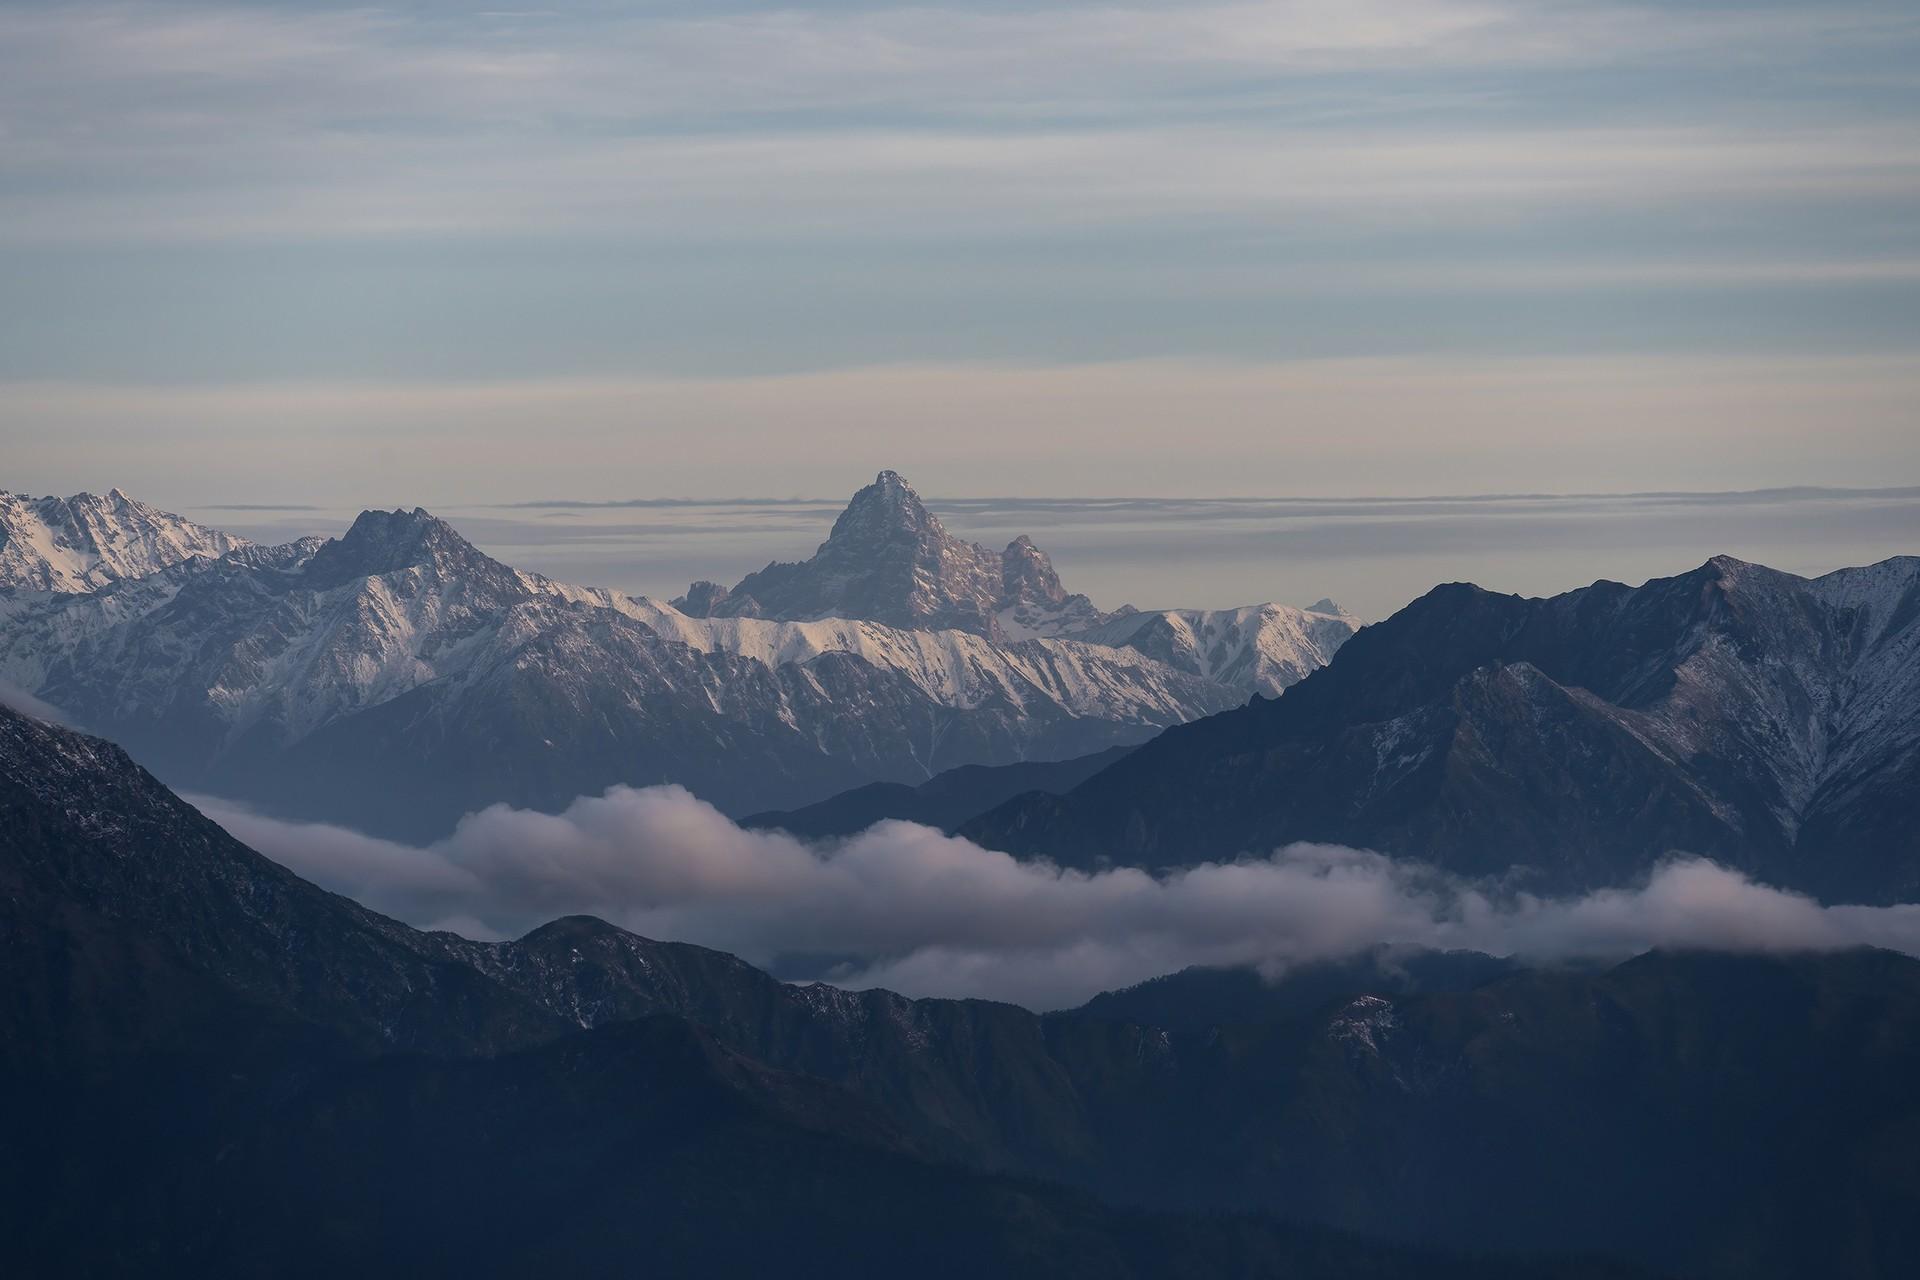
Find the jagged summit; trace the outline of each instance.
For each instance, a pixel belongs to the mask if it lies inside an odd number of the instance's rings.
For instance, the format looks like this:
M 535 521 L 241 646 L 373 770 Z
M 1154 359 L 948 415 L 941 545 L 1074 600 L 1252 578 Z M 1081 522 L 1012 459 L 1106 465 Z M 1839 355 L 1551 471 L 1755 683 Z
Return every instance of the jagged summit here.
M 856 492 L 834 524 L 827 543 L 822 546 L 864 544 L 880 546 L 944 535 L 945 531 L 912 488 L 896 471 L 884 470 L 877 475 L 875 481 Z
M 196 557 L 218 557 L 251 545 L 245 540 L 205 527 L 134 500 L 117 487 L 102 495 L 82 492 L 67 498 L 23 496 L 0 490 L 0 589 L 66 593 L 94 591 L 117 581 L 144 576 Z
M 108 590 L 23 595 L 0 610 L 0 679 L 117 738 L 178 784 L 246 799 L 286 812 L 422 838 L 441 836 L 461 814 L 497 801 L 551 809 L 615 783 L 678 782 L 734 813 L 796 807 L 871 781 L 919 782 L 953 765 L 1059 760 L 1100 750 L 1235 705 L 1318 666 L 1350 627 L 1323 638 L 1280 611 L 1100 637 L 1080 622 L 1102 620 L 1089 601 L 1068 594 L 1029 537 L 996 551 L 950 536 L 899 476 L 878 476 L 813 560 L 756 574 L 737 593 L 700 583 L 676 607 L 518 572 L 487 556 L 427 509 L 365 511 L 338 538 L 234 549 L 214 561 L 175 564 Z M 803 620 L 754 617 L 766 601 L 811 604 Z
M 686 594 L 670 601 L 672 607 L 692 617 L 710 617 L 720 613 L 720 607 L 729 594 L 725 586 L 710 580 L 700 580 L 691 584 Z
M 419 568 L 433 570 L 446 580 L 457 576 L 506 589 L 518 579 L 511 569 L 485 555 L 445 521 L 418 507 L 411 510 L 364 510 L 345 533 L 319 547 L 305 566 L 308 581 L 316 586 Z
M 740 616 L 802 621 L 832 616 L 862 619 L 917 629 L 957 629 L 1001 640 L 1069 634 L 1105 619 L 1086 597 L 1067 593 L 1044 552 L 1023 534 L 1000 552 L 950 535 L 900 473 L 883 469 L 872 482 L 855 493 L 812 558 L 802 563 L 773 563 L 727 590 L 714 583 L 697 583 L 674 605 L 695 616 Z
M 1460 875 L 1507 875 L 1521 867 L 1534 891 L 1580 892 L 1645 873 L 1675 849 L 1719 860 L 1766 882 L 1841 902 L 1908 901 L 1920 888 L 1913 832 L 1920 817 L 1913 781 L 1920 767 L 1920 559 L 1898 559 L 1809 578 L 1721 556 L 1683 574 L 1634 586 L 1606 581 L 1548 598 L 1520 598 L 1464 584 L 1441 585 L 1355 637 L 1284 696 L 1169 732 L 1067 796 L 1013 802 L 962 833 L 1017 854 L 1041 849 L 1063 864 L 1078 856 L 1162 869 L 1237 850 L 1320 840 L 1418 858 Z M 1173 663 L 1184 636 L 1143 627 L 1135 647 Z M 1113 641 L 1105 628 L 1083 638 Z
M 897 628 L 838 617 L 806 622 L 695 618 L 646 600 L 552 582 L 493 561 L 426 509 L 364 512 L 339 538 L 232 552 L 214 566 L 178 565 L 113 590 L 16 601 L 0 613 L 0 679 L 118 738 L 175 782 L 307 816 L 426 839 L 444 834 L 462 814 L 497 801 L 553 809 L 612 784 L 677 782 L 737 813 L 798 806 L 870 781 L 919 781 L 952 765 L 1057 759 L 1100 750 L 1241 702 L 1240 692 L 1116 647 L 1062 643 L 1006 647 L 960 629 Z M 928 540 L 869 558 L 843 551 L 827 563 L 857 566 L 864 557 L 913 575 L 943 557 L 974 558 L 983 596 L 993 603 L 1004 577 L 1000 556 L 948 537 L 935 523 Z M 945 603 L 929 586 L 912 600 Z

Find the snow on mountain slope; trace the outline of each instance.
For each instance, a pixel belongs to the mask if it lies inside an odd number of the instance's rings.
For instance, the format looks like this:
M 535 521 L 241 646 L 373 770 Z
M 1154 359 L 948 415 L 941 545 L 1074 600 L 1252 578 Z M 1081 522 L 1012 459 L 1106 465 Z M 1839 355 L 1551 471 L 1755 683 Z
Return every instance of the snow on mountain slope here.
M 1851 621 L 1849 640 L 1857 655 L 1844 688 L 1842 706 L 1829 747 L 1831 760 L 1843 773 L 1865 759 L 1884 756 L 1902 749 L 1912 753 L 1920 741 L 1920 718 L 1913 713 L 1920 707 L 1920 557 L 1908 556 L 1858 568 L 1844 569 L 1813 580 L 1813 591 Z
M 901 629 L 863 620 L 831 618 L 800 622 L 741 617 L 692 617 L 650 598 L 574 587 L 523 574 L 534 588 L 565 599 L 610 608 L 700 652 L 734 654 L 771 667 L 806 663 L 828 653 L 850 653 L 877 668 L 899 674 L 932 699 L 962 709 L 1001 696 L 1019 704 L 1036 692 L 1075 714 L 1119 719 L 1185 717 L 1192 692 L 1167 685 L 1162 661 L 1142 651 L 1073 638 L 995 642 L 967 631 Z M 1216 701 L 1226 705 L 1235 700 L 1224 692 Z M 1175 668 L 1207 679 L 1207 673 Z
M 956 765 L 1058 760 L 1133 742 L 1291 684 L 1351 632 L 1350 619 L 1271 606 L 1214 614 L 1105 615 L 1063 589 L 1046 556 L 1023 537 L 999 554 L 949 536 L 899 477 L 886 472 L 851 501 L 816 560 L 759 576 L 767 598 L 846 607 L 854 616 L 766 617 L 748 592 L 701 589 L 678 606 L 554 581 L 495 562 L 426 510 L 364 512 L 341 538 L 262 548 L 162 517 L 118 494 L 91 527 L 89 545 L 116 549 L 90 592 L 0 592 L 0 678 L 122 743 L 174 783 L 412 835 L 439 835 L 466 810 L 496 801 L 551 807 L 617 783 L 681 782 L 737 813 L 794 807 L 869 781 L 917 782 Z
M 1135 650 L 1180 670 L 1252 693 L 1273 697 L 1331 659 L 1333 653 L 1359 628 L 1358 620 L 1327 600 L 1310 611 L 1272 603 L 1221 610 L 1168 610 L 1130 613 L 1073 633 L 1075 641 Z
M 1832 792 L 1852 790 L 1890 768 L 1920 768 L 1920 557 L 1902 557 L 1809 579 L 1720 556 L 1712 561 L 1715 622 L 1674 666 L 1674 689 L 1648 707 L 1648 735 L 1679 759 L 1705 754 L 1761 761 L 1774 788 L 1773 815 L 1790 838 L 1821 811 Z
M 82 599 L 48 602 L 0 630 L 0 675 L 27 689 L 71 692 L 70 685 L 117 678 L 119 704 L 153 706 L 156 687 L 185 682 L 200 691 L 234 737 L 265 720 L 289 737 L 465 668 L 517 602 L 543 597 L 614 611 L 698 652 L 734 654 L 769 667 L 808 663 L 828 653 L 849 654 L 900 677 L 938 704 L 965 710 L 999 698 L 1019 707 L 1038 697 L 1071 714 L 1137 724 L 1172 724 L 1237 702 L 1237 689 L 1210 690 L 1180 679 L 1142 649 L 1052 639 L 999 644 L 965 631 L 906 630 L 837 617 L 801 623 L 749 618 L 692 618 L 654 600 L 564 584 L 497 565 L 426 513 L 367 513 L 340 542 L 250 551 L 222 562 L 183 563 Z M 416 524 L 430 532 L 396 548 L 382 545 L 397 524 Z M 161 626 L 143 625 L 164 611 L 185 616 Z
M 1523 874 L 1537 891 L 1581 890 L 1628 881 L 1677 849 L 1722 861 L 1766 882 L 1841 902 L 1911 901 L 1920 883 L 1920 558 L 1906 557 L 1810 579 L 1719 556 L 1693 571 L 1634 587 L 1608 581 L 1540 600 L 1447 583 L 1362 633 L 1288 695 L 1167 733 L 1067 795 L 1015 801 L 963 828 L 963 834 L 1011 852 L 1180 866 L 1226 848 L 1270 848 L 1296 840 L 1324 840 L 1411 856 L 1463 875 Z
M 116 582 L 88 595 L 52 596 L 16 609 L 0 627 L 0 678 L 48 692 L 48 700 L 93 717 L 158 719 L 190 714 L 231 742 L 264 722 L 279 741 L 299 738 L 327 721 L 376 705 L 461 668 L 479 647 L 475 642 L 527 594 L 516 574 L 486 557 L 426 512 L 365 512 L 343 538 L 183 561 L 143 578 Z
M 115 488 L 104 496 L 84 493 L 68 498 L 36 498 L 0 491 L 0 589 L 37 592 L 82 592 L 95 590 L 116 581 L 147 576 L 169 566 L 197 557 L 217 557 L 249 546 L 246 541 L 142 504 Z
M 665 606 L 649 600 L 622 607 L 611 593 L 591 593 L 599 603 L 625 608 L 707 650 L 722 648 L 775 663 L 827 650 L 858 652 L 880 663 L 915 672 L 925 687 L 960 697 L 982 653 L 1001 653 L 1010 642 L 1062 640 L 1140 654 L 1248 695 L 1274 695 L 1323 664 L 1359 624 L 1328 600 L 1307 611 L 1270 603 L 1229 610 L 1120 611 L 1104 615 L 1086 596 L 1067 593 L 1046 555 L 1024 534 L 999 552 L 951 536 L 900 475 L 887 470 L 855 495 L 811 560 L 795 564 L 772 564 L 729 590 L 711 582 L 696 583 L 685 596 Z M 982 636 L 1000 648 L 964 647 L 950 637 L 931 647 L 914 634 Z M 775 625 L 726 629 L 702 623 L 759 620 Z M 1055 663 L 1077 650 L 1045 650 Z
M 917 780 L 959 764 L 1059 758 L 1102 749 L 1239 703 L 1241 693 L 1131 650 L 1048 639 L 999 644 L 967 631 L 905 630 L 841 618 L 797 623 L 748 618 L 692 618 L 654 601 L 556 583 L 494 562 L 426 511 L 365 512 L 341 539 L 189 560 L 90 593 L 25 597 L 0 617 L 0 676 L 120 740 L 178 783 L 281 798 L 327 791 L 319 781 L 297 787 L 299 768 L 329 775 L 345 804 L 404 775 L 441 798 L 419 805 L 450 824 L 464 809 L 498 799 L 545 806 L 619 782 L 681 781 L 744 811 L 806 802 L 868 780 Z M 373 759 L 388 761 L 377 777 L 356 772 Z

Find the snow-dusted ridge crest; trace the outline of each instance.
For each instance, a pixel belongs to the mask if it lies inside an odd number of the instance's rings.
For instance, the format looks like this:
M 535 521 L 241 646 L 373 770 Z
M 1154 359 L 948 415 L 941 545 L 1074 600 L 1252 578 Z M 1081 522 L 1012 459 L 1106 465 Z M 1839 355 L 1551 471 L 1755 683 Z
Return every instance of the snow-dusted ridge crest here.
M 0 589 L 36 592 L 87 592 L 121 580 L 143 577 L 188 559 L 221 556 L 250 546 L 247 541 L 143 504 L 116 488 L 101 496 L 83 492 L 68 498 L 28 496 L 0 490 Z
M 364 512 L 342 537 L 261 548 L 170 517 L 162 535 L 145 532 L 157 514 L 122 495 L 93 501 L 82 495 L 65 506 L 125 513 L 93 528 L 96 547 L 154 546 L 147 561 L 102 554 L 91 578 L 75 563 L 0 591 L 0 678 L 130 746 L 171 781 L 379 826 L 383 817 L 336 805 L 345 792 L 425 788 L 436 825 L 495 800 L 553 807 L 616 782 L 680 781 L 734 811 L 792 805 L 872 780 L 917 780 L 958 764 L 1064 758 L 1131 741 L 1278 689 L 1322 663 L 1355 624 L 1349 617 L 1269 606 L 1214 614 L 1103 614 L 1066 593 L 1031 540 L 1016 539 L 1001 583 L 1008 620 L 1054 610 L 1045 628 L 989 617 L 981 627 L 946 626 L 945 604 L 896 623 L 849 617 L 696 616 L 662 601 L 556 582 L 494 561 L 425 509 Z M 847 527 L 883 547 L 917 536 L 918 500 L 898 477 L 885 504 L 855 502 L 837 526 L 839 564 L 849 568 Z M 931 571 L 904 579 L 911 599 L 954 602 L 966 594 Z M 1086 625 L 1114 628 L 1111 637 L 1059 634 L 1074 611 Z M 860 598 L 882 607 L 893 579 L 872 577 Z

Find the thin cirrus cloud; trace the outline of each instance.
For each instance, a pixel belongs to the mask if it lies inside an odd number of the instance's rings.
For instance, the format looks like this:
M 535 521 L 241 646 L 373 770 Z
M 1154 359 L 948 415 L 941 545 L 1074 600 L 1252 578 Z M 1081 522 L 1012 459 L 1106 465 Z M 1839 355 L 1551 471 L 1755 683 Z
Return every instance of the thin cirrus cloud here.
M 1604 461 L 1629 489 L 1907 481 L 1920 458 L 1890 437 L 1876 373 L 1861 390 L 1820 360 L 1910 361 L 1919 337 L 1920 133 L 1912 87 L 1920 24 L 1909 5 L 1712 0 L 1653 5 L 1603 0 L 1293 0 L 1215 4 L 563 3 L 515 13 L 452 3 L 28 3 L 0 10 L 0 440 L 33 488 L 131 486 L 177 506 L 299 483 L 271 501 L 349 502 L 371 448 L 406 500 L 505 500 L 455 473 L 471 459 L 573 497 L 632 462 L 657 494 L 830 490 L 788 456 L 800 437 L 859 465 L 956 466 L 934 488 L 994 493 L 1014 470 L 1048 493 L 1143 492 L 1173 467 L 1181 490 L 1231 492 L 1249 481 L 1243 368 L 1258 365 L 1278 384 L 1318 361 L 1344 359 L 1367 404 L 1276 402 L 1261 463 L 1311 480 L 1252 479 L 1267 492 L 1575 487 L 1596 465 L 1562 423 L 1661 424 L 1660 448 Z M 1816 403 L 1840 463 L 1777 446 L 1781 413 L 1717 376 L 1651 402 L 1622 395 L 1674 360 L 1780 362 L 1806 372 L 1785 400 Z M 226 492 L 184 490 L 168 459 L 210 440 L 207 428 L 172 425 L 180 389 L 257 410 L 196 468 Z M 1421 358 L 1501 370 L 1510 392 L 1429 402 L 1396 369 Z M 1762 437 L 1737 476 L 1707 480 L 1704 461 L 1746 422 Z M 1328 453 L 1354 438 L 1415 479 L 1361 477 Z M 1533 392 L 1574 360 L 1616 360 L 1614 378 Z M 69 434 L 71 405 L 120 403 L 115 422 Z M 736 470 L 700 455 L 716 417 Z M 1502 474 L 1428 480 L 1434 465 Z M 1512 441 L 1522 399 L 1538 439 Z M 1398 427 L 1377 428 L 1378 405 L 1398 398 Z M 885 432 L 866 424 L 879 398 L 890 400 Z
M 1741 92 L 1704 103 L 1686 92 L 1687 78 L 1757 64 L 1831 77 L 1920 41 L 1920 25 L 1894 8 L 1490 3 L 1463 0 L 1295 1 L 1220 5 L 977 7 L 819 5 L 624 14 L 587 6 L 517 14 L 414 8 L 23 5 L 0 17 L 0 109 L 8 123 L 7 235 L 23 239 L 365 235 L 542 231 L 768 236 L 886 232 L 921 237 L 961 228 L 1024 233 L 1142 219 L 1314 217 L 1363 209 L 1388 227 L 1405 219 L 1382 205 L 1413 200 L 1485 216 L 1493 205 L 1624 203 L 1779 197 L 1825 203 L 1913 191 L 1916 158 L 1906 113 L 1860 109 L 1832 90 L 1787 124 Z M 1521 78 L 1572 71 L 1600 76 L 1587 103 Z M 1606 75 L 1675 76 L 1610 92 Z
M 280 822 L 216 800 L 195 801 L 238 838 L 311 880 L 410 922 L 486 938 L 514 936 L 560 914 L 590 913 L 650 937 L 698 943 L 730 951 L 793 980 L 825 979 L 851 987 L 884 986 L 907 994 L 1002 999 L 1042 1009 L 1075 1005 L 1096 993 L 1192 965 L 1252 965 L 1274 970 L 1389 944 L 1472 949 L 1545 961 L 1623 957 L 1657 946 L 1752 950 L 1821 950 L 1871 944 L 1920 954 L 1920 907 L 1825 906 L 1700 860 L 1670 860 L 1640 884 L 1561 900 L 1503 893 L 1360 850 L 1308 844 L 1157 876 L 1127 868 L 1088 874 L 1025 862 L 910 823 L 886 822 L 841 843 L 807 844 L 781 833 L 744 830 L 679 788 L 616 788 L 552 816 L 496 805 L 464 820 L 452 836 L 427 848 L 404 846 L 335 827 Z
M 1243 90 L 1249 72 L 1603 67 L 1624 61 L 1653 66 L 1738 67 L 1817 49 L 1868 50 L 1914 33 L 1913 18 L 1893 5 L 1502 3 L 1492 0 L 1259 0 L 1224 4 L 718 4 L 613 7 L 572 3 L 516 12 L 450 4 L 388 6 L 59 3 L 12 5 L 3 25 L 18 87 L 116 106 L 153 84 L 176 84 L 192 103 L 279 85 L 253 128 L 315 112 L 389 121 L 396 115 L 518 118 L 528 110 L 588 115 L 675 115 L 692 109 L 842 106 L 864 102 L 974 104 L 1087 102 L 1116 112 L 1141 90 L 1180 91 L 1214 85 Z M 115 76 L 122 97 L 98 95 L 87 77 Z M 150 117 L 155 129 L 192 126 L 191 116 Z

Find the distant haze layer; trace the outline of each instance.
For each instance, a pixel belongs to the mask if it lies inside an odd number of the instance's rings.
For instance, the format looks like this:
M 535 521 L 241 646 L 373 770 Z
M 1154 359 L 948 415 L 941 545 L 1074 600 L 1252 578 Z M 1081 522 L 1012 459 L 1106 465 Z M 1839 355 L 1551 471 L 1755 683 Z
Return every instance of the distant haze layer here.
M 1722 553 L 1807 575 L 1920 551 L 1920 488 L 1630 495 L 1308 499 L 1020 498 L 929 498 L 931 508 L 954 532 L 996 545 L 1028 532 L 1050 553 L 1069 589 L 1086 592 L 1104 607 L 1228 607 L 1267 599 L 1304 605 L 1328 595 L 1368 620 L 1378 620 L 1437 582 L 1467 580 L 1498 591 L 1548 595 L 1605 577 L 1633 582 L 1684 570 Z M 561 579 L 668 599 L 699 577 L 729 583 L 773 560 L 801 560 L 824 538 L 844 498 L 577 503 L 550 497 L 523 505 L 451 505 L 436 510 L 497 559 Z M 269 543 L 344 529 L 358 508 L 267 509 L 228 503 L 184 511 L 210 525 Z

